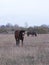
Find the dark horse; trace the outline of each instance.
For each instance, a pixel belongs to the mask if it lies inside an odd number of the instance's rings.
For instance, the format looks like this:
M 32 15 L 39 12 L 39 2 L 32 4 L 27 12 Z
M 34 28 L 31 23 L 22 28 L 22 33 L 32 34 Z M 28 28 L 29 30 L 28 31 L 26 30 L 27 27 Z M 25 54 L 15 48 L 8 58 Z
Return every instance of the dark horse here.
M 25 30 L 17 30 L 16 29 L 15 34 L 16 45 L 19 46 L 20 40 L 22 41 L 22 45 L 23 47 L 23 42 L 24 38 Z
M 27 32 L 27 36 L 32 35 L 37 36 L 37 33 L 33 31 L 34 32 Z

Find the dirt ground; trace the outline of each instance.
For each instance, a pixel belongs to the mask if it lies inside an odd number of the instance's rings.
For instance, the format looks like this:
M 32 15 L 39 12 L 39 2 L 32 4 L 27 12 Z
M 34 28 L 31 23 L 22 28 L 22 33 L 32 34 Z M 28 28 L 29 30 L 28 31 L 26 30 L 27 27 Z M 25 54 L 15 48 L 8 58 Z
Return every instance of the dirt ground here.
M 21 45 L 21 40 L 20 42 L 20 46 L 18 47 L 16 46 L 15 37 L 14 39 L 14 34 L 0 34 L 0 65 L 49 65 L 49 34 L 38 34 L 36 38 L 35 36 L 31 36 L 27 37 L 25 34 L 24 41 L 23 48 Z

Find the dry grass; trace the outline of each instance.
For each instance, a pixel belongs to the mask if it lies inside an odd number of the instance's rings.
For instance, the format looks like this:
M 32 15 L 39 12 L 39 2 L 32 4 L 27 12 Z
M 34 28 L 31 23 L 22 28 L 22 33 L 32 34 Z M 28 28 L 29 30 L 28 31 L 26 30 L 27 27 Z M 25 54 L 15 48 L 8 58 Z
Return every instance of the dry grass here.
M 24 44 L 22 48 L 20 44 L 20 47 L 16 47 L 15 38 L 14 40 L 14 35 L 10 34 L 0 34 L 0 65 L 49 65 L 49 34 L 43 34 L 39 35 L 36 37 L 28 36 L 30 37 L 25 36 L 24 40 Z

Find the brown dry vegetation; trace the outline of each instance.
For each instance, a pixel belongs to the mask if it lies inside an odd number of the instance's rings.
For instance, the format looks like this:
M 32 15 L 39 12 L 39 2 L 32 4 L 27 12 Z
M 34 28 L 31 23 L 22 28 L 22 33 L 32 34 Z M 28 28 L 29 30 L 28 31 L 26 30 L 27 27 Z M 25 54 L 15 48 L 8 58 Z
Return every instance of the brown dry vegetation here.
M 21 47 L 21 43 L 19 47 L 16 47 L 15 38 L 14 40 L 14 35 L 12 34 L 0 34 L 0 65 L 49 65 L 49 34 L 40 34 L 36 37 L 29 36 L 28 38 L 25 34 L 24 43 L 23 47 Z

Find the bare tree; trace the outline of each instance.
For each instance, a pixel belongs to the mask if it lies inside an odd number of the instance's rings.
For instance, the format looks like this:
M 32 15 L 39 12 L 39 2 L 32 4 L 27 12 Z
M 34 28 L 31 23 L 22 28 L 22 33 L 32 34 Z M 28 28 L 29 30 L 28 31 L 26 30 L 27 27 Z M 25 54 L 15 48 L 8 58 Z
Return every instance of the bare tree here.
M 25 28 L 28 28 L 28 24 L 29 23 L 25 22 Z

